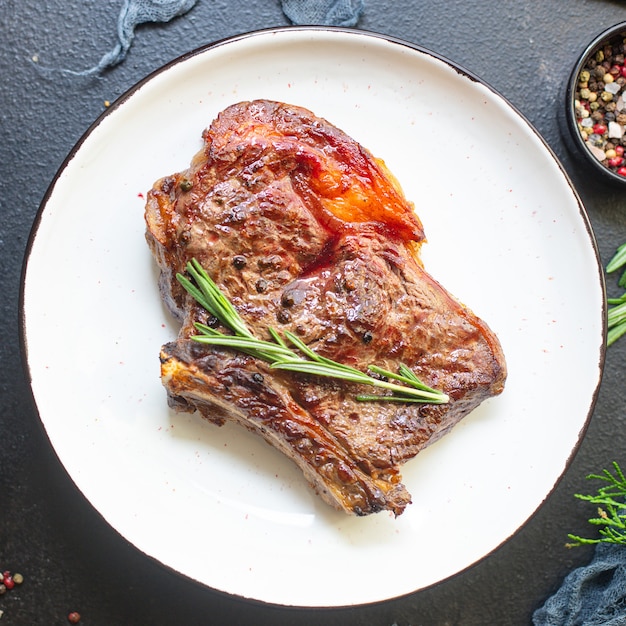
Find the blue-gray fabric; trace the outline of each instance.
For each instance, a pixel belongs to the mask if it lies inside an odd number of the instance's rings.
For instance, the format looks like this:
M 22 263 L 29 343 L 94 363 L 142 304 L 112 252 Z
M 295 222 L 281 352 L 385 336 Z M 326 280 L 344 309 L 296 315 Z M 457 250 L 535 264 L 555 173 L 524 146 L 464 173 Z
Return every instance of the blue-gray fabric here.
M 533 625 L 538 626 L 626 626 L 626 546 L 601 543 L 597 546 L 592 561 L 586 566 L 575 569 L 567 575 L 558 591 L 546 601 L 544 605 L 533 614 Z
M 196 4 L 197 0 L 124 0 L 118 17 L 117 30 L 118 42 L 111 50 L 105 53 L 97 64 L 89 69 L 77 72 L 67 71 L 68 73 L 86 76 L 100 73 L 105 69 L 113 66 L 123 61 L 132 43 L 136 27 L 144 23 L 167 22 L 178 16 L 185 14 Z
M 305 25 L 329 25 L 351 27 L 356 25 L 363 10 L 363 0 L 282 0 L 282 7 L 285 14 L 294 24 Z
M 106 52 L 95 66 L 82 71 L 65 70 L 66 73 L 83 76 L 98 75 L 104 70 L 123 61 L 132 43 L 136 27 L 145 23 L 167 22 L 186 13 L 193 8 L 198 0 L 124 0 L 118 17 L 117 32 L 118 42 L 110 51 Z M 283 12 L 293 24 L 304 25 L 316 25 L 355 26 L 363 10 L 363 0 L 282 0 Z

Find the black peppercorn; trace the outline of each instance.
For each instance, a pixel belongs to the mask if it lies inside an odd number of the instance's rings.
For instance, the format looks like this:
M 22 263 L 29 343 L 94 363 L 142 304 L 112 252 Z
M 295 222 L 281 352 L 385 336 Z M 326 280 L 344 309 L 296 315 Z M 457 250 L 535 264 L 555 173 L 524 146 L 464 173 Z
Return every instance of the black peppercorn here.
M 241 255 L 236 255 L 238 256 L 233 257 L 233 262 L 232 260 L 233 266 L 237 269 L 243 269 L 246 265 L 247 262 L 245 257 Z
M 294 299 L 292 294 L 290 293 L 284 293 L 281 300 L 281 303 L 283 307 L 290 307 L 294 305 Z
M 289 312 L 283 309 L 281 309 L 277 314 L 277 319 L 280 323 L 284 324 L 290 322 L 291 320 L 291 316 Z

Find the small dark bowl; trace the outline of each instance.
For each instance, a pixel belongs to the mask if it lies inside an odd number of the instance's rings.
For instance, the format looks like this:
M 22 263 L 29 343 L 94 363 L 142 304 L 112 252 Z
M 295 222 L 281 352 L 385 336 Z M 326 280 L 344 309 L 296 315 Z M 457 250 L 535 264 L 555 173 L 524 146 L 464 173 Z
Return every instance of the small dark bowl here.
M 606 180 L 626 187 L 626 175 L 619 174 L 594 156 L 581 131 L 575 103 L 578 98 L 579 77 L 582 71 L 586 69 L 588 64 L 594 61 L 598 52 L 626 37 L 626 22 L 621 22 L 604 31 L 594 38 L 584 51 L 573 69 L 565 86 L 565 122 L 570 140 L 570 147 L 574 153 L 580 155 L 593 171 L 603 176 Z M 612 101 L 617 102 L 620 95 L 626 102 L 626 86 L 625 84 Z M 618 145 L 626 145 L 626 131 L 621 140 L 617 140 Z M 623 155 L 623 167 L 626 167 L 626 155 Z M 626 124 L 621 126 L 626 128 Z

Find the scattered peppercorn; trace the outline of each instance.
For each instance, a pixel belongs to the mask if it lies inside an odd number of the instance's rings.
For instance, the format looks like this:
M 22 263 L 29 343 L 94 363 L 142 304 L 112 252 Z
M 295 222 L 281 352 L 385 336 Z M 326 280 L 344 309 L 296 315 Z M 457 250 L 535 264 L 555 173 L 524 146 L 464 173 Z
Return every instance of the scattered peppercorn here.
M 243 269 L 246 265 L 247 262 L 245 257 L 241 255 L 238 255 L 234 256 L 232 261 L 233 265 L 236 269 Z
M 282 324 L 286 324 L 290 322 L 291 320 L 291 316 L 289 312 L 283 309 L 280 309 L 277 314 L 277 318 L 278 322 Z
M 80 622 L 81 617 L 79 613 L 74 611 L 73 611 L 69 613 L 67 618 L 70 623 L 72 624 L 76 624 Z
M 283 294 L 281 299 L 281 303 L 283 307 L 292 307 L 295 303 L 295 301 L 292 293 L 288 292 Z
M 5 594 L 9 591 L 13 589 L 16 585 L 20 585 L 24 582 L 24 577 L 19 573 L 13 573 L 9 570 L 0 571 L 0 596 Z
M 591 55 L 578 75 L 574 106 L 578 129 L 581 137 L 586 144 L 591 154 L 605 167 L 619 176 L 626 177 L 626 167 L 624 167 L 624 146 L 626 146 L 626 66 L 624 62 L 626 50 L 626 32 L 618 35 L 602 46 Z
M 0 597 L 6 594 L 11 590 L 17 585 L 21 585 L 24 581 L 24 577 L 19 573 L 13 573 L 9 570 L 0 571 Z M 4 612 L 0 609 L 0 618 L 3 616 Z
M 185 178 L 180 181 L 179 185 L 180 189 L 184 192 L 190 191 L 191 190 L 193 186 L 193 182 L 188 179 Z
M 255 372 L 252 376 L 253 381 L 258 384 L 262 384 L 264 382 L 264 378 L 263 375 L 257 372 Z
M 211 328 L 217 328 L 220 324 L 220 322 L 218 318 L 212 315 L 208 315 L 205 324 Z

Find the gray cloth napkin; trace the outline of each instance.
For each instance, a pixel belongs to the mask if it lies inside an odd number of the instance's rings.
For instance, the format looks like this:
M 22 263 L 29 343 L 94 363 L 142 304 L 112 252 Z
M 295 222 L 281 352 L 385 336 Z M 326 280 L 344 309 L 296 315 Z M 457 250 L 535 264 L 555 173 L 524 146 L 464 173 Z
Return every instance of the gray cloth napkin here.
M 76 72 L 68 69 L 64 72 L 81 76 L 98 75 L 104 70 L 123 61 L 132 43 L 135 29 L 138 25 L 146 23 L 167 22 L 188 12 L 196 4 L 198 0 L 124 0 L 118 17 L 117 34 L 118 42 L 109 52 L 105 53 L 96 65 L 88 69 Z M 352 26 L 356 24 L 363 10 L 363 0 L 281 0 L 284 13 L 293 24 Z
M 545 604 L 533 613 L 533 625 L 538 626 L 626 626 L 626 546 L 600 543 L 596 547 L 594 556 L 589 565 L 575 569 L 566 577 L 557 592 L 547 600 Z
M 118 42 L 109 52 L 105 53 L 97 65 L 89 69 L 76 73 L 80 75 L 98 74 L 103 70 L 124 60 L 133 40 L 135 28 L 141 24 L 151 22 L 166 22 L 187 12 L 196 4 L 197 0 L 124 0 L 118 19 L 117 32 Z
M 355 26 L 363 10 L 363 0 L 282 0 L 282 7 L 285 14 L 294 24 L 323 25 L 329 25 L 349 27 Z

